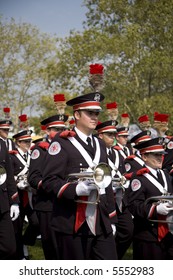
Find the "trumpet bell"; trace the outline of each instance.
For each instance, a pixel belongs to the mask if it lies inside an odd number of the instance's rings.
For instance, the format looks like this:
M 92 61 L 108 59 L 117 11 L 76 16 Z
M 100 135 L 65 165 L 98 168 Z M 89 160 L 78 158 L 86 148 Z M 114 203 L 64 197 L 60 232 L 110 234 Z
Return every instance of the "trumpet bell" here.
M 95 183 L 100 189 L 104 189 L 108 187 L 112 180 L 111 171 L 110 167 L 108 167 L 110 166 L 104 163 L 101 163 L 97 165 L 94 171 L 93 178 Z
M 7 173 L 4 167 L 0 165 L 0 185 L 4 184 L 5 180 L 6 182 L 7 177 Z
M 86 172 L 88 171 L 77 173 L 72 173 L 68 175 L 68 178 L 85 179 L 93 179 L 94 182 L 97 188 L 98 187 L 100 189 L 104 189 L 108 187 L 112 180 L 111 171 L 111 169 L 108 164 L 104 163 L 100 163 L 96 166 L 95 167 L 93 171 Z

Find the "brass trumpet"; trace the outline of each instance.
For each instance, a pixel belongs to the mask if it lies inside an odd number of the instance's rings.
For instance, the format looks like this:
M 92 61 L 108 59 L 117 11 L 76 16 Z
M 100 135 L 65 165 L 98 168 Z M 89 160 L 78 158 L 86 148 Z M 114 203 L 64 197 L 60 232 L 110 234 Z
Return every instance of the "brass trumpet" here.
M 111 183 L 112 179 L 111 173 L 111 169 L 108 164 L 104 163 L 99 163 L 98 165 L 94 167 L 93 171 L 86 171 L 78 173 L 72 173 L 68 175 L 68 181 L 70 178 L 81 179 L 93 179 L 94 182 L 98 188 L 103 188 L 105 189 Z
M 173 195 L 170 194 L 170 193 L 166 193 L 160 196 L 154 196 L 147 199 L 146 198 L 145 204 L 149 203 L 150 202 L 156 202 L 156 205 L 160 204 L 158 203 L 162 203 L 169 202 L 170 203 L 170 207 L 173 207 Z M 149 221 L 159 223 L 167 223 L 168 225 L 169 230 L 173 235 L 173 211 L 169 211 L 171 212 L 167 215 L 165 220 L 155 220 L 149 219 Z
M 104 163 L 100 163 L 94 167 L 93 170 L 94 171 L 86 171 L 78 173 L 70 173 L 68 176 L 68 182 L 70 179 L 77 180 L 82 180 L 89 179 L 93 180 L 96 187 L 97 192 L 97 196 L 96 201 L 93 202 L 80 200 L 76 200 L 76 202 L 91 204 L 98 204 L 99 200 L 99 193 L 100 189 L 104 189 L 108 187 L 112 180 L 111 171 L 111 169 L 108 164 Z

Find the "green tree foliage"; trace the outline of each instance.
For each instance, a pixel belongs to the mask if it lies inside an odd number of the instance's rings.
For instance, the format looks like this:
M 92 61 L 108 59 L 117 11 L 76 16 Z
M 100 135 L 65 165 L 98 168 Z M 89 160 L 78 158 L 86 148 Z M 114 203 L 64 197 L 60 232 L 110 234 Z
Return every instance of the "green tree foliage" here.
M 84 0 L 84 5 L 88 8 L 83 32 L 71 31 L 70 35 L 63 39 L 51 38 L 44 34 L 40 34 L 37 29 L 27 24 L 17 25 L 12 19 L 10 23 L 0 23 L 1 46 L 0 59 L 1 83 L 1 101 L 5 99 L 12 103 L 14 110 L 17 115 L 28 108 L 32 111 L 38 100 L 40 104 L 38 108 L 42 110 L 42 118 L 55 110 L 49 107 L 47 97 L 55 91 L 68 92 L 70 97 L 91 91 L 88 79 L 89 71 L 89 65 L 93 63 L 103 63 L 105 70 L 105 76 L 103 93 L 106 97 L 103 106 L 108 102 L 117 101 L 120 113 L 128 112 L 131 116 L 131 122 L 136 122 L 138 116 L 148 113 L 152 120 L 154 112 L 167 113 L 171 115 L 170 124 L 173 128 L 173 100 L 172 96 L 173 80 L 172 67 L 173 61 L 173 19 L 172 15 L 173 1 L 158 0 Z M 102 118 L 106 117 L 103 111 Z M 170 129 L 170 134 L 173 133 L 173 129 Z
M 173 103 L 172 96 L 173 76 L 172 72 L 173 54 L 173 19 L 172 14 L 173 0 L 168 1 L 144 0 L 129 1 L 125 0 L 85 0 L 84 3 L 88 9 L 84 25 L 85 29 L 83 33 L 75 32 L 71 32 L 70 36 L 60 42 L 59 65 L 61 80 L 64 85 L 70 85 L 69 81 L 75 81 L 75 87 L 81 93 L 89 90 L 89 84 L 87 78 L 90 63 L 102 63 L 105 67 L 105 86 L 103 92 L 106 97 L 106 102 L 112 101 L 116 100 L 119 105 L 120 112 L 129 112 L 134 123 L 138 116 L 147 113 L 152 117 L 154 112 L 167 113 L 173 115 Z M 173 123 L 171 118 L 171 127 Z
M 1 39 L 0 52 L 0 80 L 1 84 L 0 91 L 0 95 L 1 107 L 10 105 L 12 114 L 13 121 L 17 128 L 18 116 L 23 113 L 31 115 L 37 110 L 37 102 L 42 94 L 50 94 L 47 81 L 48 81 L 46 68 L 56 50 L 56 41 L 45 34 L 41 34 L 38 29 L 26 23 L 18 24 L 12 18 L 9 22 L 0 17 L 0 35 Z

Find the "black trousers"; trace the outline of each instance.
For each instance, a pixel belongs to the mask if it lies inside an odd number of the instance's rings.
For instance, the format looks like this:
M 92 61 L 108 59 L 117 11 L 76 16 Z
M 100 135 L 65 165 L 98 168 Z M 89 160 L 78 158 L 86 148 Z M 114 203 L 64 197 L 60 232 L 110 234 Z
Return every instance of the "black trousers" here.
M 11 219 L 9 212 L 5 212 L 7 213 L 0 214 L 0 258 L 1 260 L 12 259 L 14 258 L 14 255 L 16 251 L 16 243 L 14 231 L 13 225 Z
M 24 220 L 25 215 L 27 216 L 28 220 L 28 224 L 24 233 L 23 234 L 23 243 L 26 245 L 33 246 L 35 244 L 37 236 L 40 234 L 39 225 L 38 217 L 37 216 L 36 211 L 31 208 L 29 204 L 25 207 L 24 211 L 23 220 Z
M 13 223 L 15 234 L 16 242 L 17 246 L 16 255 L 15 259 L 23 259 L 24 257 L 23 247 L 24 243 L 26 245 L 32 246 L 35 244 L 37 236 L 40 234 L 38 217 L 37 216 L 36 212 L 31 208 L 29 204 L 27 204 L 27 205 L 24 209 L 21 205 L 20 210 L 20 214 L 18 218 Z M 25 215 L 26 215 L 28 219 L 28 223 L 24 232 L 24 221 Z
M 87 235 L 69 235 L 61 233 L 55 232 L 56 243 L 55 246 L 57 250 L 57 259 L 66 260 L 117 260 L 117 253 L 116 248 L 115 239 L 112 233 L 106 236 L 102 235 L 97 236 Z
M 161 242 L 147 242 L 146 240 L 142 240 L 134 239 L 133 242 L 133 259 L 136 260 L 173 260 L 173 235 L 170 233 L 168 233 L 162 240 Z
M 38 218 L 39 222 L 40 230 L 42 245 L 43 250 L 44 254 L 46 260 L 55 260 L 56 258 L 56 251 L 54 246 L 53 237 L 54 239 L 53 231 L 50 225 L 51 220 L 52 212 L 50 212 L 36 211 Z
M 134 227 L 132 216 L 128 209 L 129 208 L 123 208 L 122 214 L 121 212 L 117 210 L 117 215 L 118 221 L 116 225 L 116 243 L 117 247 L 118 259 L 122 259 L 127 250 L 130 246 L 132 242 L 133 237 L 133 233 Z

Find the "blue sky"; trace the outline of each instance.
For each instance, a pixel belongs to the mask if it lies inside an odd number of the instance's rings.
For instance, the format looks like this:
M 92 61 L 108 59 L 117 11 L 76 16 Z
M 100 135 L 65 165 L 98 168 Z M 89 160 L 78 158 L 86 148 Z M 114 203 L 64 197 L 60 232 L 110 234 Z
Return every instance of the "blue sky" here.
M 38 27 L 40 31 L 48 33 L 52 35 L 56 34 L 59 37 L 64 37 L 69 35 L 69 31 L 73 29 L 80 31 L 82 31 L 82 22 L 86 19 L 85 15 L 87 8 L 82 6 L 84 0 L 0 0 L 0 14 L 4 16 L 5 18 L 10 19 L 12 16 L 16 22 L 26 22 Z

